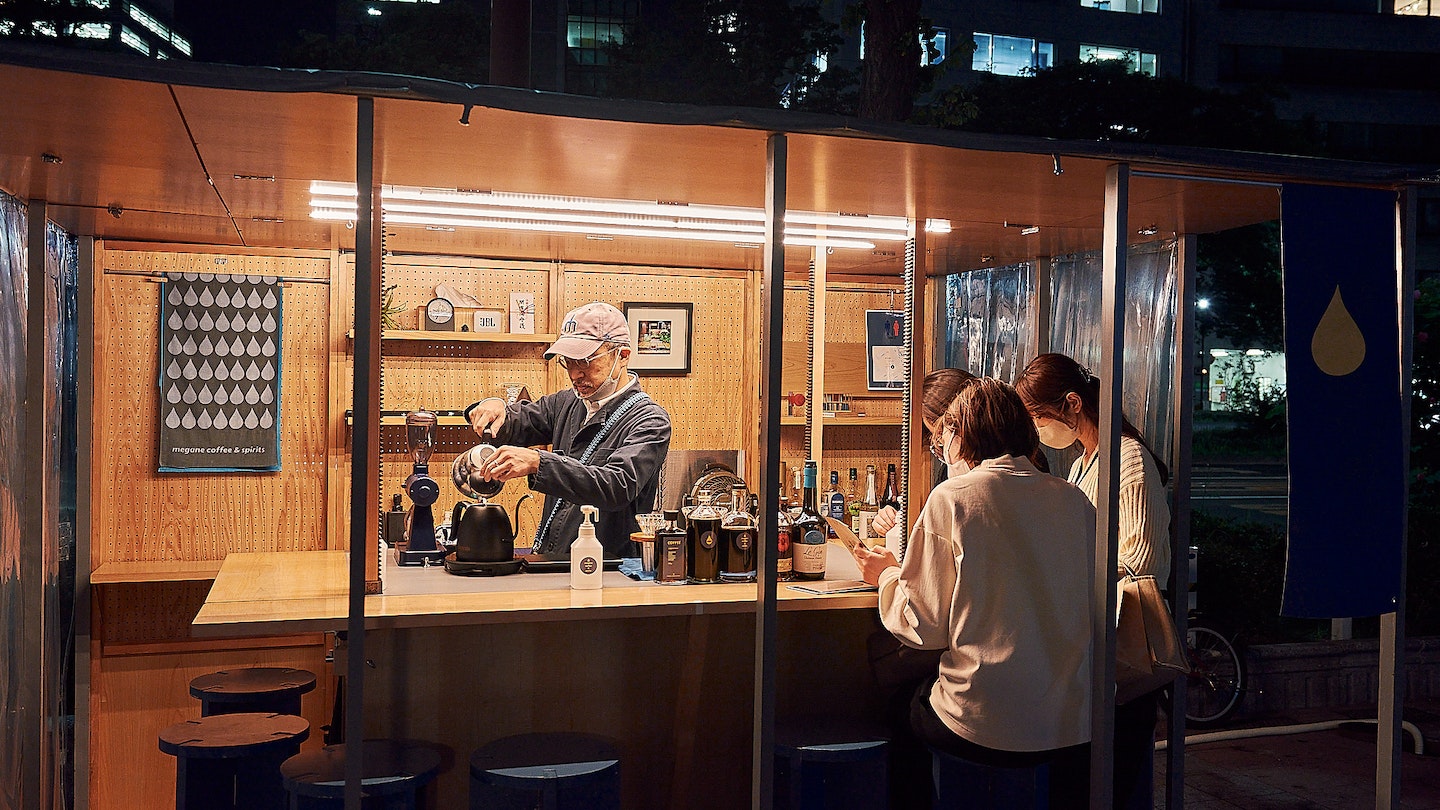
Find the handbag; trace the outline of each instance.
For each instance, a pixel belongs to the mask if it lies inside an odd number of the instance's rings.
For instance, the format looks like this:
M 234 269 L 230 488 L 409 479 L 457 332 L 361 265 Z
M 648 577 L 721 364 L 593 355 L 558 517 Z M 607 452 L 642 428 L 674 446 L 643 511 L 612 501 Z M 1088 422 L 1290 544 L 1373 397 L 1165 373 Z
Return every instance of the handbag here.
M 1116 705 L 1123 704 L 1169 684 L 1178 677 L 1190 671 L 1185 652 L 1171 615 L 1154 576 L 1135 574 L 1127 568 L 1117 585 L 1116 671 Z

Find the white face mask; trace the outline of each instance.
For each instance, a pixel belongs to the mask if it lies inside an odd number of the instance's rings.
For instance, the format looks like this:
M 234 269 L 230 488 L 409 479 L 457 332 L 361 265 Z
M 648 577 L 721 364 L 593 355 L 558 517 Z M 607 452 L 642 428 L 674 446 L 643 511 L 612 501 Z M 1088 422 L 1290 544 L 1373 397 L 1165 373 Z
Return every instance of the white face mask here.
M 620 365 L 618 352 L 613 359 L 611 372 L 604 383 L 599 386 L 588 396 L 582 396 L 576 391 L 577 398 L 593 403 L 598 402 L 613 394 L 617 390 L 620 377 Z
M 964 474 L 972 469 L 969 463 L 962 459 L 957 459 L 953 461 L 947 461 L 946 465 L 947 469 L 947 477 L 953 478 Z M 953 436 L 946 443 L 944 447 L 944 453 L 947 459 L 952 458 L 951 445 L 953 441 Z
M 1066 449 L 1073 445 L 1078 439 L 1078 434 L 1076 430 L 1055 419 L 1051 419 L 1047 425 L 1037 427 L 1037 431 L 1040 442 L 1044 445 L 1053 449 Z

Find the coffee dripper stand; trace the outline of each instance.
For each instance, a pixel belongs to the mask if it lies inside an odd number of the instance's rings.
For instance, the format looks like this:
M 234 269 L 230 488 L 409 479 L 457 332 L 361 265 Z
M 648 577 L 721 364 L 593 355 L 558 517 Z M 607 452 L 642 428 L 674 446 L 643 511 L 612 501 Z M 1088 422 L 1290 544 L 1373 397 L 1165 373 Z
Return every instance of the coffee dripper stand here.
M 406 524 L 406 542 L 404 547 L 397 549 L 396 562 L 402 566 L 422 566 L 440 563 L 447 552 L 437 543 L 432 506 L 438 501 L 440 491 L 438 483 L 429 475 L 428 462 L 434 450 L 438 418 L 434 413 L 421 409 L 407 413 L 405 421 L 408 451 L 412 459 L 412 472 L 404 483 L 404 490 L 412 504 Z

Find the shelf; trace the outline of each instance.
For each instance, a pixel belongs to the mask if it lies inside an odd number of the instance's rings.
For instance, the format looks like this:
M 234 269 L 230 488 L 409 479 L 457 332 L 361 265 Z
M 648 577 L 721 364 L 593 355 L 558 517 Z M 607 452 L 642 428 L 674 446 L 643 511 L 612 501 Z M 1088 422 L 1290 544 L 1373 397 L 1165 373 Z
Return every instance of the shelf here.
M 160 582 L 206 581 L 215 579 L 223 562 L 219 560 L 185 561 L 176 560 L 170 561 L 108 562 L 99 566 L 90 575 L 91 584 L 112 584 Z
M 383 330 L 381 334 L 382 341 L 462 342 L 487 343 L 546 344 L 555 342 L 558 336 L 554 334 L 532 334 L 489 333 L 442 331 L 402 330 Z M 347 339 L 354 340 L 354 329 L 347 333 Z
M 822 423 L 822 427 L 866 427 L 899 426 L 903 423 L 900 416 L 857 416 L 855 417 L 824 417 Z M 802 426 L 808 423 L 808 419 L 804 417 L 798 417 L 786 416 L 781 418 L 781 426 Z

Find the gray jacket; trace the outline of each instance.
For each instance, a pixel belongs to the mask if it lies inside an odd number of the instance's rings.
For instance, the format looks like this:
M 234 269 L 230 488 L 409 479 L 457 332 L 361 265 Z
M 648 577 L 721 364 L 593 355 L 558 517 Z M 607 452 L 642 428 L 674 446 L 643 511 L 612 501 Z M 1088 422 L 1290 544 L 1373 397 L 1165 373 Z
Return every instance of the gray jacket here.
M 517 446 L 550 445 L 550 451 L 540 450 L 539 470 L 528 478 L 530 489 L 545 494 L 540 529 L 549 521 L 544 537 L 537 537 L 536 551 L 543 553 L 567 552 L 577 535 L 582 516 L 579 506 L 585 504 L 598 507 L 597 537 L 609 554 L 628 557 L 637 556 L 629 535 L 639 529 L 634 515 L 653 511 L 660 469 L 667 454 L 672 431 L 668 413 L 641 390 L 638 381 L 606 405 L 590 420 L 584 404 L 570 389 L 506 407 L 505 422 L 494 441 Z M 636 397 L 644 398 L 629 407 L 583 465 L 578 459 L 611 416 L 628 401 Z

